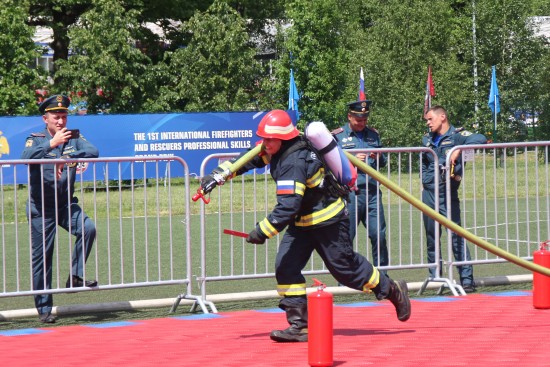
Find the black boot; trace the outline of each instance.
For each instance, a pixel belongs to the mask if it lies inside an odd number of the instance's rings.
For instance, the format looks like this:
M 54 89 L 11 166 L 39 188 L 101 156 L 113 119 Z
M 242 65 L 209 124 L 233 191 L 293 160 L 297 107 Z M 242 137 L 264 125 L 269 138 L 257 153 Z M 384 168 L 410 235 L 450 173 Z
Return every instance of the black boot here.
M 395 281 L 390 279 L 390 292 L 387 298 L 391 301 L 395 308 L 396 309 L 397 317 L 400 321 L 406 321 L 410 318 L 411 312 L 411 306 L 410 301 L 408 295 L 408 290 L 407 283 L 403 280 L 399 280 Z
M 296 307 L 286 307 L 285 312 L 286 312 L 287 320 L 290 325 L 286 330 L 275 330 L 271 332 L 270 337 L 273 340 L 277 342 L 308 342 L 307 315 L 307 305 Z

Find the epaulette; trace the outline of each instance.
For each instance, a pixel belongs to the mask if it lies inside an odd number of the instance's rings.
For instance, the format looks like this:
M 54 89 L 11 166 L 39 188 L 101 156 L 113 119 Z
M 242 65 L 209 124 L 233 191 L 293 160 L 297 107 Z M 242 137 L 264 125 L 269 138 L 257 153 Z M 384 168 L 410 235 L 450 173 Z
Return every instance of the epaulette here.
M 31 136 L 34 137 L 44 137 L 47 136 L 43 133 L 31 133 Z
M 463 127 L 457 127 L 459 128 L 455 128 L 455 129 L 451 135 L 458 134 L 462 135 L 463 136 L 467 136 L 472 135 Z
M 333 135 L 336 135 L 341 133 L 345 130 L 341 127 L 338 128 L 331 131 L 332 136 Z

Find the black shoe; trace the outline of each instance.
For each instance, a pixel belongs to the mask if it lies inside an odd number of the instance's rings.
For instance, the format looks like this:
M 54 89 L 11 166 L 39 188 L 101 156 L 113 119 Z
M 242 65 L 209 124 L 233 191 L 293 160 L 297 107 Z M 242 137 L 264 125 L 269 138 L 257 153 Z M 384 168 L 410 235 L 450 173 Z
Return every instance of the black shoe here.
M 390 287 L 390 295 L 387 297 L 392 303 L 395 307 L 397 315 L 398 320 L 403 322 L 409 320 L 411 313 L 411 306 L 410 301 L 408 295 L 408 290 L 407 283 L 403 280 L 399 280 L 397 281 L 391 281 L 392 283 Z
M 476 288 L 475 285 L 471 284 L 466 284 L 462 286 L 462 287 L 465 293 L 472 293 L 476 292 Z
M 43 323 L 45 323 L 52 324 L 56 322 L 56 317 L 49 312 L 45 313 L 43 313 L 39 315 L 39 320 Z
M 292 326 L 284 330 L 275 330 L 271 332 L 270 337 L 273 341 L 280 342 L 308 342 L 308 328 L 298 329 Z
M 84 283 L 84 280 L 78 276 L 74 275 L 72 277 L 72 286 L 73 288 L 78 287 L 96 287 L 98 283 L 97 280 L 86 280 Z M 66 283 L 66 288 L 71 288 L 71 278 L 70 275 Z

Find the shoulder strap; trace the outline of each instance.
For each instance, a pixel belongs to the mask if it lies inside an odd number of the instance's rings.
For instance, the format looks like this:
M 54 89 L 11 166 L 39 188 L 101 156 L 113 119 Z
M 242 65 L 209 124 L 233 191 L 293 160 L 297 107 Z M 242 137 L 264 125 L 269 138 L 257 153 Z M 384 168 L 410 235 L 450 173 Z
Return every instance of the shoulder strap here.
M 331 133 L 332 135 L 336 135 L 341 133 L 345 131 L 344 130 L 343 127 L 339 127 L 339 128 L 332 130 Z
M 280 158 L 280 160 L 284 160 L 288 155 L 298 150 L 308 147 L 309 144 L 304 139 L 300 139 L 286 150 L 286 151 L 283 152 Z

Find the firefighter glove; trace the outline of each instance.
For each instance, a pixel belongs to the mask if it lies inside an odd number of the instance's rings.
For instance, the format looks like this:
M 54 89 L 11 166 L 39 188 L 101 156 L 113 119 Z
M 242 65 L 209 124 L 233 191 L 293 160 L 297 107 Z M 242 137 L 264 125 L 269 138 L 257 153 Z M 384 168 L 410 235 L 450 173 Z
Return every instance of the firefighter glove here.
M 218 183 L 211 173 L 210 174 L 205 176 L 201 179 L 200 186 L 205 195 L 211 192 L 218 184 Z
M 248 243 L 259 244 L 264 244 L 266 239 L 266 237 L 256 229 L 253 229 L 249 234 L 246 240 Z

